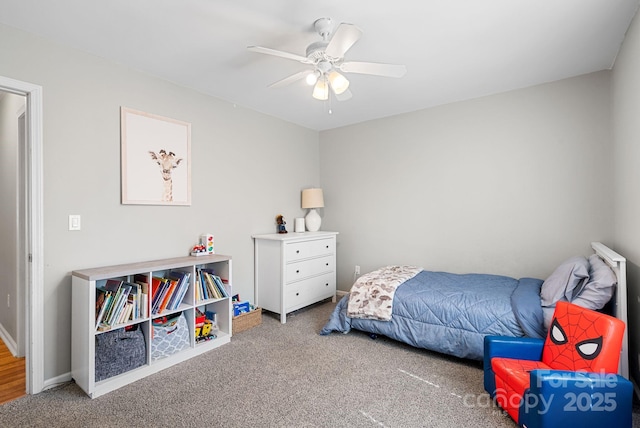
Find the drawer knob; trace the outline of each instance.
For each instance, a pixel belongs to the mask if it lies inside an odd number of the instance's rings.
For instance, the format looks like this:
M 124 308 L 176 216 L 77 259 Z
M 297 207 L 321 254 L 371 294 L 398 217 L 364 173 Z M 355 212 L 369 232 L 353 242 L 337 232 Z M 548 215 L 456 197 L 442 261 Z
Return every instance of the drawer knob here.
M 296 269 L 296 273 L 299 273 L 301 271 L 297 270 Z
M 296 250 L 296 254 L 299 254 L 300 252 L 300 250 Z
M 326 283 L 325 286 L 329 286 L 329 283 Z
M 326 263 L 326 266 L 329 266 L 329 263 Z
M 298 293 L 297 291 L 296 296 L 299 296 L 299 292 Z
M 329 245 L 326 245 L 327 250 L 329 247 Z

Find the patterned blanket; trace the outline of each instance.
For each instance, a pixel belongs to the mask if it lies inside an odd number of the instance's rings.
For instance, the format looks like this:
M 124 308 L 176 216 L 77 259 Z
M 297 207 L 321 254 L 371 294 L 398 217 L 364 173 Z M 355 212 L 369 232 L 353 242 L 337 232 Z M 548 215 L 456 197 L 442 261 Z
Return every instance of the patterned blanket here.
M 393 299 L 397 287 L 406 281 L 412 278 L 424 269 L 412 266 L 388 266 L 363 275 L 357 279 L 351 289 L 349 297 L 347 312 L 347 316 L 351 318 L 372 319 L 385 321 L 389 321 L 392 315 Z

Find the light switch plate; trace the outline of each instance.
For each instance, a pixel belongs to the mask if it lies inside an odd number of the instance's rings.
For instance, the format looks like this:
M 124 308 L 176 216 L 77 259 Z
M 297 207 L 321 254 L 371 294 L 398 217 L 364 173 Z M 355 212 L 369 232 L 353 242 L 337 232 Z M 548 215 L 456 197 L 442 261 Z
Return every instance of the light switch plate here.
M 81 230 L 81 216 L 79 215 L 69 215 L 69 230 L 72 231 Z

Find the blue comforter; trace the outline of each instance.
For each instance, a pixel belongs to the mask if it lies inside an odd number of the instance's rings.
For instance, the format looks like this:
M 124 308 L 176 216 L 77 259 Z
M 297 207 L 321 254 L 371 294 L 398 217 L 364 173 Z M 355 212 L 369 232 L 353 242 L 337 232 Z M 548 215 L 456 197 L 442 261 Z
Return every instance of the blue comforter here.
M 341 299 L 320 334 L 327 335 L 334 331 L 348 333 L 352 328 L 389 337 L 415 346 L 464 358 L 481 360 L 483 356 L 483 341 L 485 335 L 524 336 L 544 338 L 545 334 L 540 298 L 542 280 L 531 278 L 516 279 L 504 276 L 483 274 L 456 274 L 441 272 L 423 271 L 398 287 L 394 296 L 392 320 L 384 321 L 350 318 L 346 314 L 348 295 Z

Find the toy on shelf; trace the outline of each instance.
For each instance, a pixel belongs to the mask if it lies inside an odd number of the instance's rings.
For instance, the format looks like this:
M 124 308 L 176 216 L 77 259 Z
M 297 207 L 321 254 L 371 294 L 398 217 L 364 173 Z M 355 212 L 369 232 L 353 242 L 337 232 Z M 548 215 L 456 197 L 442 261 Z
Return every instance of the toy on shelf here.
M 216 317 L 216 313 L 212 311 L 206 311 L 206 314 L 204 314 L 199 310 L 197 308 L 196 313 L 195 336 L 197 342 L 212 340 L 216 338 L 218 333 L 218 329 Z
M 205 246 L 200 244 L 198 244 L 193 246 L 190 254 L 193 256 L 198 256 L 207 255 L 208 253 Z
M 200 236 L 200 242 L 193 246 L 190 253 L 193 256 L 200 256 L 210 254 L 215 254 L 214 247 L 214 236 L 211 234 L 204 234 Z
M 278 233 L 283 234 L 284 234 L 288 233 L 286 229 L 286 221 L 285 221 L 283 216 L 282 215 L 278 215 L 277 217 L 276 215 L 276 222 L 278 226 L 277 229 L 278 229 Z
M 200 244 L 204 246 L 208 254 L 214 254 L 214 236 L 211 234 L 202 234 L 200 238 Z

